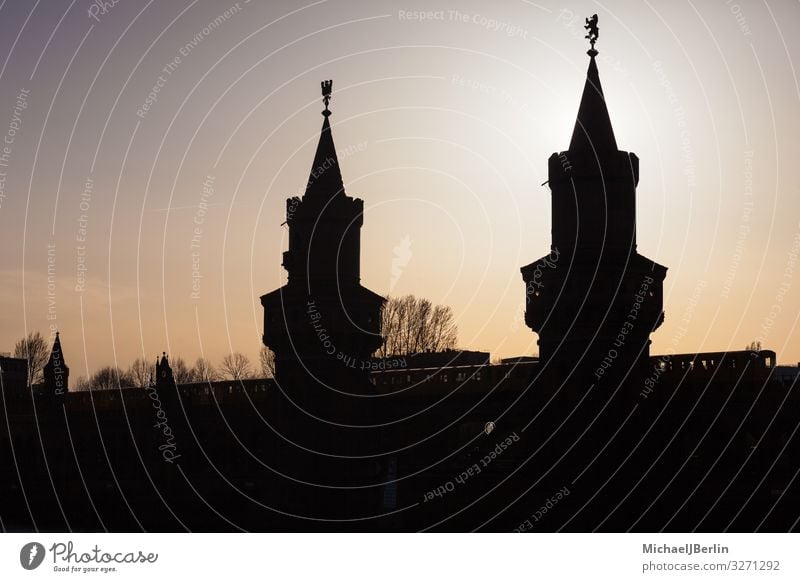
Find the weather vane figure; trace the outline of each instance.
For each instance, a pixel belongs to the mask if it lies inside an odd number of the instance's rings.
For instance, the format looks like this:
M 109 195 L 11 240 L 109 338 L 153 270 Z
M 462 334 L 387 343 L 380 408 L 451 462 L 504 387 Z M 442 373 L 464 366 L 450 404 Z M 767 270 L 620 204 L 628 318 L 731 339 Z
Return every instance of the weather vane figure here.
M 331 115 L 328 107 L 331 98 L 332 90 L 332 80 L 326 80 L 321 82 L 321 88 L 325 109 L 323 113 L 325 115 Z
M 591 47 L 589 54 L 593 56 L 597 54 L 597 52 L 594 47 L 597 40 L 599 36 L 598 19 L 597 13 L 590 18 L 586 18 L 585 21 L 586 23 L 584 27 L 589 33 L 584 37 L 590 41 Z

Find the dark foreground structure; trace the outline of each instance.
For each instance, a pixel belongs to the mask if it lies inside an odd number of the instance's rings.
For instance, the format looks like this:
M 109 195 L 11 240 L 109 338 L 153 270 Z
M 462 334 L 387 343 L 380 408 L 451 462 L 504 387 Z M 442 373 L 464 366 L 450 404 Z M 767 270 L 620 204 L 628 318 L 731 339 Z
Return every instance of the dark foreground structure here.
M 330 83 L 323 84 L 324 122 L 305 197 L 286 201 L 290 241 L 282 262 L 290 275 L 287 285 L 260 298 L 265 309 L 264 343 L 276 352 L 277 379 L 175 385 L 167 355 L 159 361 L 153 387 L 65 394 L 69 372 L 58 340 L 41 388 L 26 389 L 24 361 L 3 359 L 0 441 L 0 526 L 8 531 L 474 531 L 796 531 L 800 517 L 800 401 L 795 378 L 775 375 L 775 352 L 759 351 L 650 356 L 650 335 L 663 321 L 662 286 L 667 269 L 637 253 L 635 195 L 639 172 L 637 156 L 617 149 L 592 46 L 586 84 L 569 150 L 552 155 L 549 164 L 553 214 L 552 246 L 548 255 L 522 268 L 529 326 L 540 335 L 540 356 L 490 364 L 488 354 L 451 352 L 373 360 L 370 355 L 381 345 L 379 322 L 383 298 L 360 285 L 359 251 L 363 201 L 346 196 L 329 121 Z

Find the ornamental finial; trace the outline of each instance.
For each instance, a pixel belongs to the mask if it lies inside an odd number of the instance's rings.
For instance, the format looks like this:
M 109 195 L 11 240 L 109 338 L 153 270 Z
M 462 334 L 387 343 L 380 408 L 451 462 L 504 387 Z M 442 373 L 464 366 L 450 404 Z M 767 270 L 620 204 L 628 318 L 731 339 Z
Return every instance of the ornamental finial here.
M 595 49 L 595 43 L 599 37 L 598 18 L 597 14 L 595 14 L 590 18 L 585 18 L 586 23 L 584 27 L 588 32 L 585 38 L 589 40 L 591 47 L 587 54 L 592 57 L 596 56 L 598 53 Z
M 326 80 L 321 82 L 321 87 L 324 105 L 325 105 L 325 109 L 323 113 L 327 118 L 331 113 L 328 107 L 331 98 L 332 90 L 332 80 Z

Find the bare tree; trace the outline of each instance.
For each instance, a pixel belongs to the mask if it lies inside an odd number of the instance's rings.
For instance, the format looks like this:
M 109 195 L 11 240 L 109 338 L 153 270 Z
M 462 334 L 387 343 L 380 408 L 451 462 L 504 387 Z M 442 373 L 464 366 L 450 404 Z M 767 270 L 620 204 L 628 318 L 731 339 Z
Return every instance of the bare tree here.
M 762 345 L 760 341 L 754 341 L 752 342 L 746 346 L 746 350 L 748 351 L 755 352 L 760 352 L 762 348 Z
M 211 382 L 219 379 L 219 374 L 209 360 L 202 357 L 198 357 L 192 370 L 192 381 L 197 382 Z
M 449 306 L 434 305 L 428 300 L 410 295 L 397 298 L 389 297 L 384 305 L 381 315 L 382 334 L 385 338 L 383 346 L 375 354 L 380 357 L 395 355 L 407 355 L 427 351 L 441 351 L 455 348 L 457 341 L 457 328 L 452 310 Z
M 251 375 L 251 364 L 249 359 L 244 355 L 238 352 L 235 352 L 224 357 L 221 363 L 220 367 L 224 375 L 233 380 L 239 380 L 249 378 Z
M 137 358 L 131 365 L 127 373 L 135 387 L 143 388 L 149 386 L 153 377 L 154 371 L 154 365 L 143 358 Z
M 192 370 L 189 369 L 185 361 L 181 357 L 177 357 L 172 360 L 171 365 L 174 380 L 176 384 L 186 384 L 193 381 L 193 377 Z
M 259 363 L 263 377 L 268 378 L 274 378 L 275 374 L 275 356 L 274 352 L 265 346 L 262 346 L 259 355 Z
M 85 391 L 89 391 L 91 388 L 88 379 L 82 375 L 77 378 L 78 379 L 74 382 L 72 390 L 78 392 Z
M 21 339 L 15 344 L 14 351 L 14 357 L 19 358 L 26 359 L 28 363 L 28 377 L 27 381 L 29 386 L 43 382 L 43 369 L 49 359 L 50 351 L 50 347 L 48 343 L 40 333 L 37 331 L 29 333 L 26 337 Z
M 449 306 L 436 305 L 431 312 L 425 332 L 424 340 L 432 351 L 440 351 L 448 349 L 454 349 L 456 346 L 458 333 L 453 312 Z
M 134 386 L 133 380 L 128 374 L 117 367 L 107 366 L 100 369 L 93 374 L 89 380 L 90 390 L 109 390 Z

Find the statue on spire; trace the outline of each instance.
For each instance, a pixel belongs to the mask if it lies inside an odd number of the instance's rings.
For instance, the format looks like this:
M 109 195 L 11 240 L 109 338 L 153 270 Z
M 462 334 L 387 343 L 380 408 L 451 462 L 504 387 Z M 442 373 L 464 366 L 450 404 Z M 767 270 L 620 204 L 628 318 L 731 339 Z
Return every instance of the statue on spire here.
M 322 115 L 330 115 L 329 107 L 328 108 L 332 92 L 332 80 L 326 80 L 321 82 L 321 87 L 324 105 L 325 105 L 325 109 Z
M 592 48 L 587 52 L 591 56 L 595 56 L 598 54 L 594 47 L 599 36 L 598 19 L 597 13 L 590 18 L 586 18 L 584 27 L 588 32 L 585 38 L 589 40 Z

